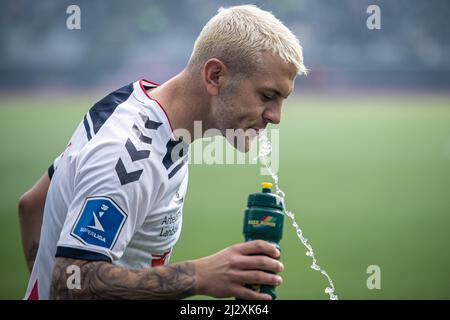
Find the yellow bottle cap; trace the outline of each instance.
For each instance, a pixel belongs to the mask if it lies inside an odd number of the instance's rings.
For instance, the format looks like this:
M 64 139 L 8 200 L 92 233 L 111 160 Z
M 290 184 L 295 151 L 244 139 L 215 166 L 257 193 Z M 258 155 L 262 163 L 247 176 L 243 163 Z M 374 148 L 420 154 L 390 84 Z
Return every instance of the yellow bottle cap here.
M 269 182 L 262 182 L 261 185 L 262 187 L 268 189 L 272 188 L 273 184 Z

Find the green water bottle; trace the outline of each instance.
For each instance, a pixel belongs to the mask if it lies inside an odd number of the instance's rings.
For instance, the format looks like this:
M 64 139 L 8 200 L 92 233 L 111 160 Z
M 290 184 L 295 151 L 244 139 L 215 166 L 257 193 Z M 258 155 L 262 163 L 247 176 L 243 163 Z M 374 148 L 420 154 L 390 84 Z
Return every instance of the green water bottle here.
M 245 210 L 243 228 L 243 233 L 245 237 L 245 242 L 249 241 L 261 239 L 269 242 L 276 246 L 276 248 L 281 252 L 279 242 L 282 237 L 284 219 L 283 208 L 283 200 L 277 195 L 271 193 L 272 183 L 266 182 L 261 183 L 262 188 L 262 192 L 251 194 L 248 197 L 247 207 Z M 276 299 L 275 286 L 265 285 L 253 285 L 249 284 L 248 287 L 259 292 L 271 295 L 272 299 Z

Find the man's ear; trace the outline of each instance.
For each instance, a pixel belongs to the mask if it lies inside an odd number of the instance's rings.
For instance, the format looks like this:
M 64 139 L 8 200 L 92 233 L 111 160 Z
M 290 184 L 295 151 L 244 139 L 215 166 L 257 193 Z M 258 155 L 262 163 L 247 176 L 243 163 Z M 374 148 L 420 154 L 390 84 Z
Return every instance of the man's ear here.
M 229 76 L 229 72 L 227 68 L 223 62 L 216 58 L 212 58 L 207 61 L 204 65 L 202 72 L 202 77 L 205 87 L 207 91 L 211 96 L 215 96 L 219 95 L 220 89 L 225 83 Z

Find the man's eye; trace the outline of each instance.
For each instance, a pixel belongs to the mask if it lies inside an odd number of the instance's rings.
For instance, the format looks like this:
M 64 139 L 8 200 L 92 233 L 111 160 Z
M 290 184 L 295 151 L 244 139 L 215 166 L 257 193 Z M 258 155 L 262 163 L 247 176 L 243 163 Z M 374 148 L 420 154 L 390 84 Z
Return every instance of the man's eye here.
M 263 94 L 262 95 L 262 100 L 265 101 L 269 101 L 273 100 L 274 96 Z

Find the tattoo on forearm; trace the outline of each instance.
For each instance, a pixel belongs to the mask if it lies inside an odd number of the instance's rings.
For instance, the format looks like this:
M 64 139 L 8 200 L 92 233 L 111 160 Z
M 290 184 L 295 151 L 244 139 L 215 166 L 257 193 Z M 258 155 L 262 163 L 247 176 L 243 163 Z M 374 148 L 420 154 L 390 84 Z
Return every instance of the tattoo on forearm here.
M 105 262 L 94 262 L 62 258 L 57 258 L 55 265 L 50 292 L 50 299 L 181 299 L 195 294 L 195 268 L 193 263 L 188 262 L 158 267 L 150 269 L 136 270 L 131 270 L 124 268 Z M 66 271 L 69 265 L 76 265 L 80 267 L 81 273 L 81 289 L 68 289 L 67 282 L 68 275 Z

